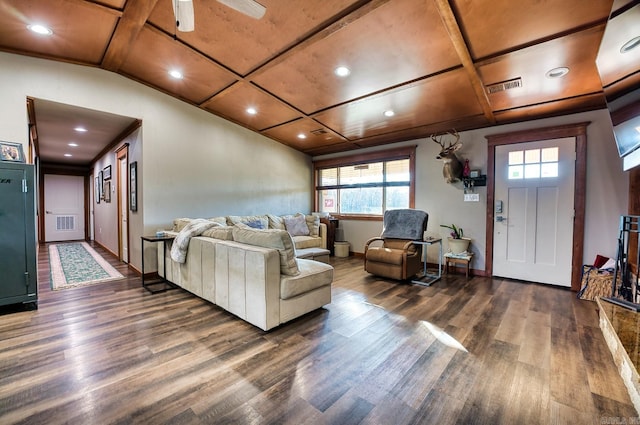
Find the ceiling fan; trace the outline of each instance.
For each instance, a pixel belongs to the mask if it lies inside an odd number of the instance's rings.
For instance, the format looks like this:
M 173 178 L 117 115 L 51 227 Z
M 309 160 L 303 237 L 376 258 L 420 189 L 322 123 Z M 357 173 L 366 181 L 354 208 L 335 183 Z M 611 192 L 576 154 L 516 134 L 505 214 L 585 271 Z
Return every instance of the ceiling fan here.
M 176 28 L 182 32 L 189 32 L 194 30 L 194 15 L 193 0 L 172 0 L 174 13 L 176 20 Z M 260 19 L 264 16 L 266 9 L 264 6 L 254 0 L 216 0 L 219 2 L 237 11 L 255 19 Z

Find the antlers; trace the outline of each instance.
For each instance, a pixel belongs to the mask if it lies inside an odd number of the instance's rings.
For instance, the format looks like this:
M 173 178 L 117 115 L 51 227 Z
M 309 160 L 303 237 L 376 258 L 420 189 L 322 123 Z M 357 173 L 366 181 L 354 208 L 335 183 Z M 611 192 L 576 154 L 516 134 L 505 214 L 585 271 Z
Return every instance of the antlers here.
M 443 135 L 440 136 L 440 140 L 436 138 L 435 134 L 430 136 L 430 137 L 434 142 L 439 144 L 443 149 L 450 149 L 458 144 L 460 139 L 460 136 L 454 128 L 453 131 L 449 131 L 445 134 L 448 134 L 454 137 L 455 137 L 455 142 L 449 142 L 449 146 L 446 148 L 444 144 L 441 140 L 443 136 Z

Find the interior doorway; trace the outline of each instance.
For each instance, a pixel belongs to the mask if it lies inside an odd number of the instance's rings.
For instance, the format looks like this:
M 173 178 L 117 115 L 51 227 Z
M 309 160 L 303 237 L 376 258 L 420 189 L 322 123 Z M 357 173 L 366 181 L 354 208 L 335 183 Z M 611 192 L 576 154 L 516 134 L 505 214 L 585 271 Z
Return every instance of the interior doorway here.
M 129 209 L 128 158 L 128 144 L 124 144 L 116 153 L 117 157 L 117 191 L 118 195 L 117 199 L 118 213 L 119 258 L 122 262 L 129 263 L 129 227 L 128 223 L 129 219 L 128 213 Z
M 44 220 L 45 242 L 73 240 L 82 240 L 85 236 L 85 218 L 84 176 L 44 174 L 44 204 L 45 216 Z

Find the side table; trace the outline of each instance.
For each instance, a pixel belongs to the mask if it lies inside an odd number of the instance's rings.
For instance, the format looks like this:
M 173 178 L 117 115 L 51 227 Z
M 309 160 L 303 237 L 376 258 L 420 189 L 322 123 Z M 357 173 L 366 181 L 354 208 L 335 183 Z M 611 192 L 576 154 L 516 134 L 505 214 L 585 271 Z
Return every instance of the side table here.
M 339 224 L 339 220 L 334 218 L 320 218 L 320 222 L 325 224 L 327 229 L 327 249 L 329 249 L 331 256 L 335 255 L 334 249 L 335 235 Z
M 166 280 L 166 261 L 163 261 L 163 277 L 159 276 L 151 280 L 145 279 L 144 246 L 145 242 L 150 242 L 158 244 L 160 242 L 162 243 L 163 257 L 166 250 L 166 242 L 175 239 L 175 236 L 164 235 L 164 236 L 155 236 L 141 236 L 142 267 L 142 286 L 148 291 L 153 294 L 176 288 L 172 283 Z M 159 288 L 154 287 L 157 285 L 163 285 Z
M 473 257 L 473 253 L 469 253 L 466 255 L 453 254 L 449 252 L 444 255 L 446 266 L 446 271 L 448 275 L 452 264 L 455 269 L 457 266 L 457 264 L 461 264 L 466 267 L 466 278 L 469 279 L 470 265 Z
M 442 242 L 441 238 L 430 238 L 420 241 L 413 241 L 413 244 L 423 246 L 423 254 L 425 259 L 424 263 L 423 272 L 422 276 L 417 279 L 410 281 L 413 283 L 420 284 L 426 286 L 430 286 L 441 278 L 442 274 Z M 429 274 L 427 273 L 426 248 L 436 243 L 439 245 L 438 266 L 438 275 Z

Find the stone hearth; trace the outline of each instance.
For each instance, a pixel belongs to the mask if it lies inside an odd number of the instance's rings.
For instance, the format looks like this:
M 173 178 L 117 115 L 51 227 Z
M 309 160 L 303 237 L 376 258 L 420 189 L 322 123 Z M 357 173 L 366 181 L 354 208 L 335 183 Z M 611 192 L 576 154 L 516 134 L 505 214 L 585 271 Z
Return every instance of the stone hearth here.
M 599 309 L 599 318 L 600 327 L 606 340 L 622 378 L 624 382 L 636 411 L 640 414 L 640 376 L 637 371 L 640 364 L 640 313 L 625 308 L 598 298 L 597 302 Z

